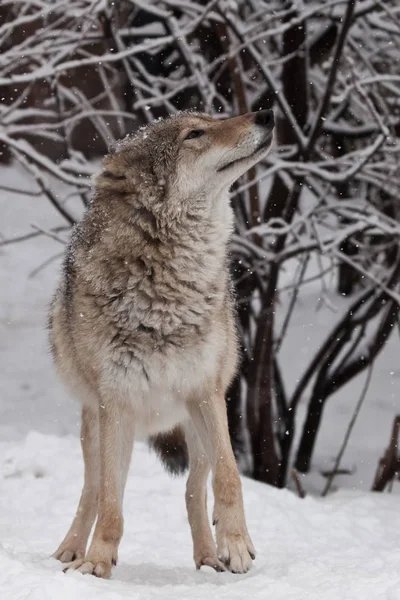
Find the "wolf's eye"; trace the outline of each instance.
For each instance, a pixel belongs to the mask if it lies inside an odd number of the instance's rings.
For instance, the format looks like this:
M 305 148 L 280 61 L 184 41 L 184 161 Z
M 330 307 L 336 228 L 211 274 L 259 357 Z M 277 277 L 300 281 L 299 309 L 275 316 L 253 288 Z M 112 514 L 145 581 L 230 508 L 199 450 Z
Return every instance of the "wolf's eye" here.
M 201 129 L 196 129 L 198 130 L 191 130 L 185 138 L 185 140 L 190 139 L 194 139 L 203 136 L 205 133 L 205 131 Z

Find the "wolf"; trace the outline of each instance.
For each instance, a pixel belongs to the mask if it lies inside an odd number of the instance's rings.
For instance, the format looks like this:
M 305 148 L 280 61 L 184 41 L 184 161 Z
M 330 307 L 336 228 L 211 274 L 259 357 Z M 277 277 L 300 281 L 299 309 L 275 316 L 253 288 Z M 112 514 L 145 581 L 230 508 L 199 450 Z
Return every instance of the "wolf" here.
M 82 402 L 81 442 L 84 460 L 84 484 L 76 515 L 64 540 L 54 554 L 68 569 L 107 578 L 117 561 L 119 544 L 123 531 L 123 497 L 134 439 L 148 439 L 171 472 L 181 472 L 189 462 L 186 502 L 193 543 L 193 556 L 197 569 L 206 564 L 218 571 L 248 572 L 256 553 L 246 526 L 240 478 L 229 438 L 225 394 L 238 368 L 238 346 L 233 295 L 229 274 L 228 241 L 233 228 L 233 214 L 228 193 L 233 183 L 270 152 L 275 120 L 272 110 L 263 110 L 220 121 L 203 113 L 183 113 L 155 122 L 117 143 L 104 160 L 102 169 L 95 181 L 93 198 L 80 223 L 75 228 L 65 255 L 60 283 L 50 308 L 49 325 L 52 352 L 58 373 L 72 394 Z M 215 540 L 207 516 L 206 484 L 212 470 Z M 85 546 L 97 518 L 89 550 Z

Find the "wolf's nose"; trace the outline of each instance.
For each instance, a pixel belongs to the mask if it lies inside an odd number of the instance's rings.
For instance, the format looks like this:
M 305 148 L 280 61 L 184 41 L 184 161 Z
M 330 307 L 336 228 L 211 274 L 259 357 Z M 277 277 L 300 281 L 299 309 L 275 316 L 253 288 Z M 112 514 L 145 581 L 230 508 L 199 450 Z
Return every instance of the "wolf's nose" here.
M 272 110 L 270 109 L 266 109 L 268 110 L 263 110 L 256 112 L 255 119 L 255 123 L 258 125 L 272 128 L 274 125 L 274 114 Z

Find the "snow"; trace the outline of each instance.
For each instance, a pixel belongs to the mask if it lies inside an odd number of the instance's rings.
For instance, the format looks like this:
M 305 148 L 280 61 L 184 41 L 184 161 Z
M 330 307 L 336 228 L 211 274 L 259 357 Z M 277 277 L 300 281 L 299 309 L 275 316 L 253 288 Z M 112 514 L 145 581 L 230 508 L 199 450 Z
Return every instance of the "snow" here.
M 0 248 L 0 595 L 5 600 L 124 599 L 226 599 L 321 600 L 400 600 L 400 553 L 399 484 L 395 484 L 393 495 L 369 493 L 378 460 L 386 447 L 399 399 L 398 336 L 394 334 L 376 364 L 370 387 L 341 466 L 350 467 L 351 475 L 335 478 L 335 487 L 342 488 L 324 499 L 318 497 L 326 480 L 318 472 L 331 467 L 364 381 L 365 374 L 335 394 L 327 404 L 315 452 L 312 473 L 301 480 L 309 495 L 303 500 L 289 490 L 278 490 L 244 478 L 243 487 L 249 529 L 258 552 L 254 567 L 247 575 L 217 574 L 209 569 L 195 570 L 184 502 L 185 479 L 170 479 L 145 445 L 136 444 L 125 499 L 125 533 L 120 546 L 120 560 L 109 582 L 76 573 L 63 574 L 61 564 L 50 558 L 70 525 L 81 491 L 83 468 L 78 434 L 79 408 L 68 397 L 55 376 L 47 346 L 46 312 L 57 278 L 60 261 L 56 261 L 33 277 L 28 276 L 39 264 L 62 248 L 56 241 L 40 236 L 24 243 Z M 334 312 L 325 304 L 317 311 L 320 288 L 313 282 L 302 290 L 299 304 L 281 352 L 282 368 L 289 393 L 322 338 L 347 306 L 347 301 L 332 294 L 329 299 L 338 312 Z M 0 193 L 0 234 L 7 238 L 28 232 L 32 222 L 47 230 L 61 221 L 46 199 L 4 193 Z M 10 185 L 23 174 L 14 169 L 0 168 L 1 184 Z M 306 406 L 301 404 L 297 429 L 299 433 Z M 289 263 L 286 277 L 291 276 Z
M 82 481 L 82 464 L 78 439 L 71 436 L 59 437 L 31 432 L 23 441 L 3 444 L 1 448 L 0 544 L 0 586 L 2 597 L 8 600 L 66 600 L 74 597 L 89 600 L 130 598 L 195 599 L 214 598 L 236 600 L 245 598 L 304 599 L 400 599 L 400 524 L 397 496 L 343 491 L 322 500 L 311 497 L 301 500 L 288 490 L 279 490 L 248 480 L 244 480 L 244 495 L 249 528 L 258 552 L 254 568 L 246 575 L 218 574 L 207 568 L 196 573 L 191 556 L 191 543 L 184 503 L 184 479 L 170 479 L 145 446 L 137 443 L 125 498 L 125 533 L 120 548 L 120 560 L 109 582 L 75 573 L 63 575 L 61 564 L 49 557 L 66 531 L 76 506 Z

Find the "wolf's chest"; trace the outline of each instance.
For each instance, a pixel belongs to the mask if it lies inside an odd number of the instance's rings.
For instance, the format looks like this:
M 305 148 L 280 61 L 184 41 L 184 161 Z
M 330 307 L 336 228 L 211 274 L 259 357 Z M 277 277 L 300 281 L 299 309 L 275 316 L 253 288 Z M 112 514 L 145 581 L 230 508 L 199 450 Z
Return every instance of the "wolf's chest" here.
M 133 361 L 126 367 L 118 367 L 114 361 L 112 376 L 117 387 L 119 395 L 132 405 L 135 413 L 137 428 L 136 436 L 143 437 L 172 429 L 176 424 L 181 423 L 186 419 L 186 404 L 188 400 L 204 396 L 206 386 L 213 377 L 216 371 L 220 350 L 220 341 L 213 334 L 201 343 L 180 348 L 174 347 L 161 351 L 155 351 L 142 357 L 140 361 Z

